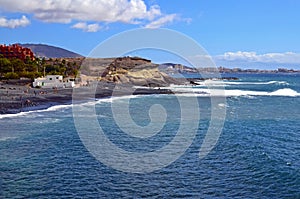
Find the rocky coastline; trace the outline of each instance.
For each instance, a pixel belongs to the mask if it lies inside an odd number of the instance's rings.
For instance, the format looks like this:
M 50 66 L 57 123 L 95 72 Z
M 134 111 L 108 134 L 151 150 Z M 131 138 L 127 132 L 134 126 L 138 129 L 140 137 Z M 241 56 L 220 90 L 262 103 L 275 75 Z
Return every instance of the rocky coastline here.
M 80 79 L 80 84 L 77 84 L 77 88 L 46 88 L 32 88 L 32 80 L 10 80 L 0 81 L 0 114 L 12 114 L 21 112 L 48 108 L 55 105 L 70 104 L 75 100 L 87 100 L 87 96 L 97 99 L 115 96 L 138 95 L 163 94 L 173 94 L 173 91 L 167 88 L 170 84 L 181 85 L 188 85 L 195 86 L 199 84 L 197 82 L 206 80 L 211 78 L 173 78 L 165 71 L 161 71 L 158 64 L 151 63 L 151 60 L 135 57 L 125 57 L 121 58 L 93 59 L 86 59 L 83 63 Z M 235 77 L 223 77 L 217 79 L 224 80 L 239 80 Z M 74 98 L 74 89 L 79 89 L 83 93 Z
M 9 84 L 0 82 L 0 114 L 13 114 L 35 110 L 46 109 L 52 106 L 57 105 L 61 105 L 72 104 L 73 96 L 73 88 L 50 89 L 52 88 L 45 89 L 37 88 L 33 88 L 28 85 L 23 85 Z M 172 90 L 161 88 L 160 89 L 154 88 L 138 88 L 134 89 L 131 85 L 118 85 L 108 82 L 98 82 L 98 84 L 94 90 L 92 94 L 95 99 L 107 98 L 114 96 L 139 95 L 162 94 L 172 94 Z M 83 89 L 83 94 L 86 92 L 90 92 L 92 84 L 90 87 L 86 87 L 74 88 L 75 89 Z M 79 100 L 87 100 L 87 96 L 91 95 L 91 93 L 87 93 L 90 95 L 83 95 Z

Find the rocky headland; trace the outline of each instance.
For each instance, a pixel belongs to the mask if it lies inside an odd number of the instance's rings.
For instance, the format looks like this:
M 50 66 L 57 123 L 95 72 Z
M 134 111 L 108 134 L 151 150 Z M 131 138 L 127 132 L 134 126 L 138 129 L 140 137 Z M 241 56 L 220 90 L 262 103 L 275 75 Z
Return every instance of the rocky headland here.
M 170 64 L 161 65 L 153 63 L 150 60 L 137 57 L 120 57 L 116 58 L 72 58 L 81 63 L 80 76 L 77 80 L 77 85 L 75 89 L 80 89 L 82 93 L 78 100 L 86 99 L 85 93 L 90 92 L 91 87 L 95 88 L 94 93 L 92 97 L 97 98 L 109 97 L 118 95 L 161 94 L 172 94 L 173 92 L 166 88 L 171 84 L 198 85 L 198 81 L 204 81 L 211 78 L 174 78 L 169 74 L 200 73 L 225 72 L 232 73 L 236 70 L 221 68 L 221 71 L 209 68 L 203 69 L 195 69 L 180 65 Z M 24 111 L 47 108 L 54 105 L 63 104 L 71 104 L 74 99 L 73 93 L 73 89 L 57 89 L 32 88 L 32 80 L 4 80 L 0 81 L 0 114 L 11 113 L 16 113 Z M 270 71 L 270 73 L 281 72 L 298 72 L 294 70 L 285 70 L 281 69 L 274 71 Z M 234 77 L 219 78 L 219 79 L 234 80 L 238 79 Z M 250 70 L 254 73 L 267 73 L 264 71 Z M 242 69 L 235 72 L 245 72 Z
M 170 84 L 180 83 L 177 79 L 171 77 L 166 73 L 159 70 L 159 65 L 153 63 L 149 60 L 137 57 L 121 57 L 119 58 L 97 59 L 88 58 L 83 61 L 81 69 L 81 74 L 87 79 L 96 79 L 99 81 L 109 82 L 117 84 L 130 84 L 136 86 L 147 86 L 151 87 L 160 86 L 166 86 Z
M 171 84 L 178 84 L 181 82 L 158 70 L 158 64 L 153 64 L 150 60 L 133 57 L 123 57 L 121 58 L 91 59 L 83 59 L 82 64 L 81 73 L 76 89 L 82 91 L 82 95 L 76 96 L 80 100 L 87 99 L 85 93 L 90 92 L 91 88 L 95 88 L 94 95 L 91 97 L 99 98 L 124 95 L 155 94 L 171 94 L 172 91 L 162 88 Z M 32 88 L 32 81 L 27 79 L 28 80 L 6 80 L 0 82 L 0 114 L 11 113 L 17 113 L 23 111 L 27 111 L 47 108 L 54 105 L 61 104 L 68 104 L 72 103 L 73 95 L 73 89 L 43 88 Z M 139 86 L 142 88 L 132 88 L 135 86 Z M 162 87 L 159 89 L 156 87 Z

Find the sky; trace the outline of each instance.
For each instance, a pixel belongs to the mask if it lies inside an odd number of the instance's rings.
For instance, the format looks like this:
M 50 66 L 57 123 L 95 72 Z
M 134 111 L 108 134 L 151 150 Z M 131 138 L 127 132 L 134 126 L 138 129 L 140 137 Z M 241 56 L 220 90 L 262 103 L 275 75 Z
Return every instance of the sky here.
M 86 56 L 100 43 L 121 32 L 138 28 L 145 28 L 150 29 L 165 28 L 177 31 L 190 37 L 203 47 L 215 62 L 217 66 L 266 69 L 275 69 L 280 67 L 300 69 L 300 0 L 191 0 L 185 1 L 177 0 L 46 0 L 0 0 L 0 44 L 26 43 L 45 44 L 61 47 L 80 54 Z M 149 58 L 156 62 L 162 62 L 177 61 L 168 56 L 159 56 L 159 53 L 150 53 Z

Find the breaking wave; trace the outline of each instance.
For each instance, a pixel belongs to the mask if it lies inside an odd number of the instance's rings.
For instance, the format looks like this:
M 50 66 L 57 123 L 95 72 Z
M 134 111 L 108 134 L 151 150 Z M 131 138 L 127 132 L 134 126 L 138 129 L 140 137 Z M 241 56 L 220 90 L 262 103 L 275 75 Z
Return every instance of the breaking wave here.
M 275 91 L 271 92 L 261 91 L 239 90 L 231 90 L 211 89 L 192 89 L 186 88 L 188 89 L 179 88 L 181 89 L 173 89 L 176 93 L 176 91 L 180 93 L 180 95 L 184 95 L 188 96 L 192 95 L 201 96 L 220 96 L 229 97 L 248 96 L 274 96 L 293 97 L 299 97 L 300 93 L 294 90 L 289 88 L 279 89 Z
M 221 81 L 211 80 L 208 80 L 204 81 L 197 81 L 196 83 L 203 86 L 216 86 L 225 85 L 223 86 L 230 85 L 272 85 L 270 84 L 279 85 L 289 85 L 289 83 L 285 81 L 277 81 L 259 82 L 248 82 L 230 81 Z
M 56 106 L 52 106 L 46 109 L 39 110 L 35 110 L 23 112 L 12 114 L 0 114 L 0 119 L 11 118 L 17 117 L 30 115 L 30 114 L 46 112 L 56 111 L 68 108 L 69 108 L 73 105 L 54 105 Z M 33 108 L 37 108 L 39 107 L 35 107 Z
M 13 118 L 23 116 L 27 116 L 39 113 L 47 112 L 51 112 L 60 111 L 66 109 L 72 108 L 73 104 L 69 104 L 67 105 L 58 105 L 47 107 L 49 108 L 39 109 L 44 107 L 32 107 L 38 110 L 31 110 L 17 113 L 11 114 L 0 114 L 0 119 L 11 118 Z M 103 103 L 108 102 L 106 103 L 111 103 L 114 101 L 130 98 L 136 98 L 140 96 L 133 95 L 129 95 L 127 96 L 119 96 L 115 97 L 98 99 L 94 99 L 91 101 L 86 102 L 82 102 L 75 105 L 84 106 L 93 106 L 96 104 Z

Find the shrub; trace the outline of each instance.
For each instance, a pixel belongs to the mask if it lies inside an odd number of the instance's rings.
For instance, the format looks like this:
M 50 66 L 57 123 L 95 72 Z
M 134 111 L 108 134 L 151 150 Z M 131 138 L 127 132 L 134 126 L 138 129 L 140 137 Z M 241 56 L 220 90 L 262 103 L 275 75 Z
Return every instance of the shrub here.
M 11 72 L 9 72 L 5 74 L 4 77 L 6 79 L 19 79 L 19 75 L 17 73 Z

